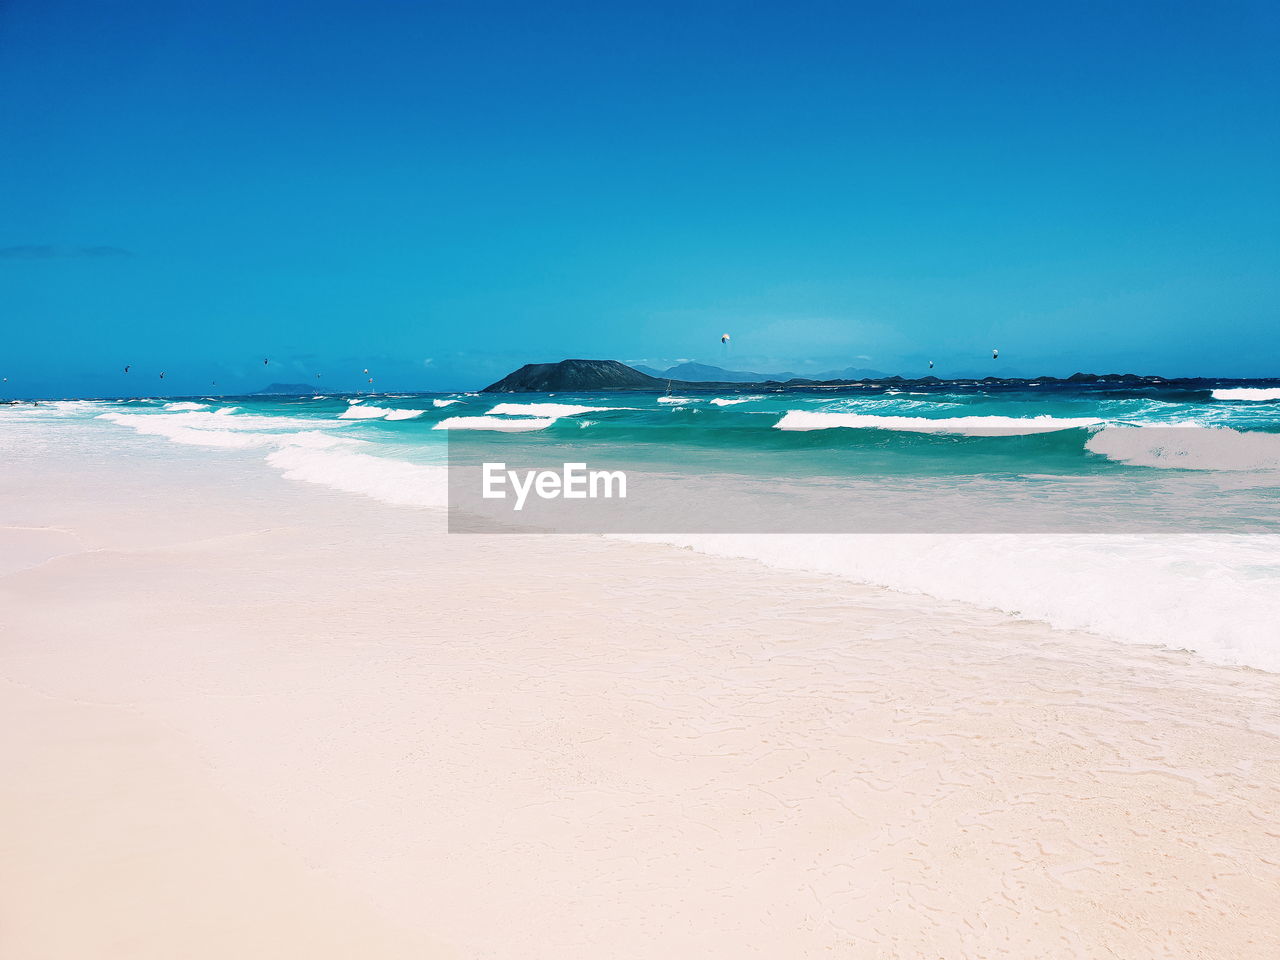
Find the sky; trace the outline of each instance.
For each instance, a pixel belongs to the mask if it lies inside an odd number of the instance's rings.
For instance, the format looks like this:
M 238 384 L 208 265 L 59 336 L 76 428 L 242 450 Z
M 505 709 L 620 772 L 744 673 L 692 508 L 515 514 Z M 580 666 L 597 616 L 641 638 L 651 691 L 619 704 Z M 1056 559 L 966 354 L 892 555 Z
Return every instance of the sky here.
M 252 391 L 273 382 L 322 382 L 333 390 L 363 387 L 368 367 L 382 390 L 478 388 L 524 363 L 583 357 L 665 366 L 686 358 L 736 369 L 818 371 L 853 365 L 906 375 L 1017 375 L 1124 372 L 1280 377 L 1280 6 L 1272 2 L 1162 3 L 665 3 L 239 2 L 0 0 L 0 373 L 9 396 L 155 395 L 196 393 Z

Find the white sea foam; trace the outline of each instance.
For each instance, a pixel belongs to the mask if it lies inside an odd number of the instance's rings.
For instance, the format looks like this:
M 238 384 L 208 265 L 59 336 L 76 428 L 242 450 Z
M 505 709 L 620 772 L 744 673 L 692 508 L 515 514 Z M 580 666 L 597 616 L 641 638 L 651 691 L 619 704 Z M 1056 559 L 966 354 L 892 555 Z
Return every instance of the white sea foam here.
M 433 426 L 432 430 L 483 430 L 513 432 L 520 432 L 540 430 L 550 426 L 555 422 L 556 418 L 552 417 L 540 418 L 510 418 L 499 416 L 476 416 L 472 417 L 452 417 L 441 421 Z
M 222 411 L 211 412 L 191 411 L 167 414 L 161 413 L 148 414 L 120 413 L 112 411 L 98 415 L 97 419 L 106 420 L 132 429 L 141 434 L 160 436 L 177 443 L 210 448 L 233 449 L 270 448 L 290 443 L 315 447 L 347 442 L 314 429 L 298 429 L 325 425 L 326 421 L 280 417 L 235 416 Z M 290 432 L 262 432 L 267 430 L 275 431 L 286 430 Z
M 434 507 L 447 505 L 446 467 L 417 465 L 360 452 L 371 447 L 366 441 L 327 433 L 322 430 L 295 428 L 327 423 L 336 426 L 336 421 L 280 417 L 230 416 L 222 412 L 184 411 L 166 414 L 136 414 L 109 412 L 98 417 L 149 435 L 155 435 L 180 444 L 219 449 L 267 449 L 266 461 L 292 479 L 325 485 L 335 489 L 366 495 L 393 504 Z M 291 432 L 266 432 L 244 429 L 246 424 L 277 429 L 286 426 L 294 428 Z M 380 411 L 379 415 L 390 412 L 417 415 L 425 411 Z
M 763 399 L 763 396 L 743 396 L 745 397 L 723 398 L 713 398 L 710 403 L 717 406 L 730 406 L 757 400 Z
M 463 401 L 457 399 L 433 399 L 432 402 L 435 407 L 440 408 L 459 403 Z
M 390 421 L 412 419 L 422 416 L 426 410 L 381 407 L 374 404 L 355 405 L 353 400 L 350 406 L 337 417 L 343 420 L 383 419 Z
M 1251 432 L 1245 433 L 1224 427 L 1206 427 L 1195 425 L 1157 429 L 1150 427 L 1109 427 L 1093 435 L 1085 445 L 1090 452 L 1130 465 L 1165 468 L 1236 471 L 1280 470 L 1280 434 Z
M 793 410 L 788 412 L 774 425 L 778 430 L 803 431 L 839 428 L 875 429 L 894 431 L 949 434 L 973 436 L 996 435 L 1026 435 L 1095 426 L 1101 424 L 1101 420 L 1090 418 L 1058 418 L 1046 415 L 1026 418 L 999 416 L 979 416 L 929 419 L 920 417 L 882 416 L 866 414 L 824 412 Z
M 682 405 L 694 402 L 693 398 L 689 398 L 668 396 L 657 397 L 657 402 L 665 404 Z
M 373 404 L 356 405 L 354 400 L 347 410 L 338 415 L 340 419 L 346 420 L 363 419 L 377 419 L 382 418 L 390 412 L 390 408 L 379 407 Z
M 136 427 L 137 432 L 163 436 L 172 441 L 187 445 L 226 449 L 243 449 L 270 446 L 273 440 L 267 435 L 216 430 L 195 429 L 174 425 L 157 424 L 147 427 Z
M 357 447 L 363 445 L 366 441 L 339 436 L 321 431 L 305 430 L 292 433 L 274 435 L 279 447 L 299 447 L 311 449 L 331 449 L 341 447 Z
M 439 465 L 420 465 L 361 453 L 354 449 L 317 449 L 296 445 L 287 445 L 267 456 L 268 463 L 281 470 L 286 478 L 314 483 L 351 493 L 365 495 L 390 504 L 426 507 L 443 507 L 447 505 L 447 468 Z
M 155 412 L 145 413 L 125 413 L 111 412 L 100 415 L 100 419 L 105 419 L 138 429 L 142 432 L 155 432 L 177 426 L 209 430 L 226 430 L 247 431 L 313 429 L 319 427 L 338 425 L 338 421 L 315 418 L 300 418 L 284 416 L 268 416 L 238 413 L 240 408 L 232 407 L 211 411 Z
M 39 413 L 55 412 L 61 414 L 71 414 L 91 412 L 100 408 L 99 401 L 70 400 L 72 401 L 43 401 L 29 405 L 23 404 L 17 405 L 24 410 Z
M 224 429 L 212 424 L 197 426 L 184 421 L 184 415 L 162 415 L 128 414 L 109 412 L 98 417 L 133 429 L 138 433 L 165 437 L 171 441 L 188 445 L 227 449 L 243 449 L 270 445 L 273 441 L 270 435 Z
M 584 413 L 626 409 L 617 407 L 586 406 L 556 403 L 507 403 L 498 404 L 488 411 L 488 415 L 497 416 L 511 415 L 518 416 L 549 417 L 568 417 Z
M 1092 535 L 736 535 L 724 534 L 628 537 L 672 543 L 714 555 L 746 557 L 773 567 L 812 571 L 942 599 L 962 601 L 1049 623 L 1060 628 L 1092 631 L 1125 641 L 1191 650 L 1215 662 L 1280 670 L 1280 540 L 1278 536 L 1172 535 L 1146 536 Z
M 1211 394 L 1214 399 L 1225 400 L 1237 400 L 1263 402 L 1280 400 L 1280 388 L 1224 388 L 1211 390 Z
M 173 402 L 164 404 L 163 409 L 169 411 L 195 411 L 208 409 L 208 404 L 204 403 L 188 402 Z

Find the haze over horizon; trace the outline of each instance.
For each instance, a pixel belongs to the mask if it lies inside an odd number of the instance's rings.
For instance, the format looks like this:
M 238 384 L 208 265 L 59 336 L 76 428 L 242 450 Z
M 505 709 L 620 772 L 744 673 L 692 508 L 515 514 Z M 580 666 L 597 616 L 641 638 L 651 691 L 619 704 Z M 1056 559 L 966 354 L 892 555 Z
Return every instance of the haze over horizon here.
M 368 367 L 379 390 L 477 389 L 527 363 L 581 357 L 663 367 L 687 359 L 737 370 L 812 373 L 856 365 L 907 376 L 1068 375 L 1076 371 L 1255 377 L 1280 375 L 1280 124 L 1280 15 L 1272 4 L 910 4 L 874 9 L 834 3 L 657 5 L 229 2 L 193 8 L 147 0 L 122 6 L 12 0 L 0 7 L 3 211 L 0 217 L 1 397 L 237 393 L 279 382 L 321 382 L 328 391 L 361 389 Z

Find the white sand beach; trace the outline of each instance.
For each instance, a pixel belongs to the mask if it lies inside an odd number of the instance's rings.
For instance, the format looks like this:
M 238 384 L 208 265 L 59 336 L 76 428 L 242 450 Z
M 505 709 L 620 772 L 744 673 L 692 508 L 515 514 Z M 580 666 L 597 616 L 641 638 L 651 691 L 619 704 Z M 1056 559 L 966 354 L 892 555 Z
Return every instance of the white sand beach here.
M 583 537 L 446 536 L 442 515 L 283 479 L 250 453 L 186 448 L 104 425 L 68 426 L 65 434 L 11 433 L 0 478 L 0 887 L 0 955 L 9 960 L 108 958 L 447 957 L 1276 958 L 1280 949 L 1280 675 L 1202 663 L 1189 654 L 1126 645 L 973 608 L 662 546 Z

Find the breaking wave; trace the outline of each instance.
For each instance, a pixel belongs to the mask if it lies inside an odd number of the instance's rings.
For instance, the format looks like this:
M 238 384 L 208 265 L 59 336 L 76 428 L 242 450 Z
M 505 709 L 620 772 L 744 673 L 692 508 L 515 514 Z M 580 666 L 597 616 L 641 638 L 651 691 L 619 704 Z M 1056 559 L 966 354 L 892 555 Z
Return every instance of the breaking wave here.
M 1237 400 L 1261 402 L 1280 400 L 1280 389 L 1242 388 L 1223 388 L 1211 390 L 1211 394 L 1214 399 L 1223 400 Z
M 473 417 L 450 417 L 435 424 L 432 430 L 484 430 L 510 432 L 524 432 L 544 429 L 555 423 L 556 417 L 544 417 L 540 418 L 526 417 L 521 418 L 497 416 L 475 416 Z
M 803 431 L 841 428 L 868 429 L 924 433 L 954 434 L 972 436 L 1027 435 L 1097 426 L 1103 422 L 1095 418 L 1060 418 L 1046 415 L 1026 418 L 999 416 L 980 416 L 930 419 L 921 417 L 881 416 L 866 414 L 822 412 L 792 410 L 786 413 L 774 426 L 779 430 Z
M 515 403 L 505 402 L 496 405 L 488 411 L 488 415 L 499 416 L 511 415 L 518 416 L 547 417 L 557 418 L 573 416 L 584 413 L 626 409 L 617 407 L 589 406 L 555 403 Z
M 385 417 L 388 413 L 392 412 L 390 408 L 384 408 L 371 404 L 357 405 L 358 401 L 352 401 L 347 410 L 339 414 L 339 419 L 347 420 L 370 419 L 379 419 Z

